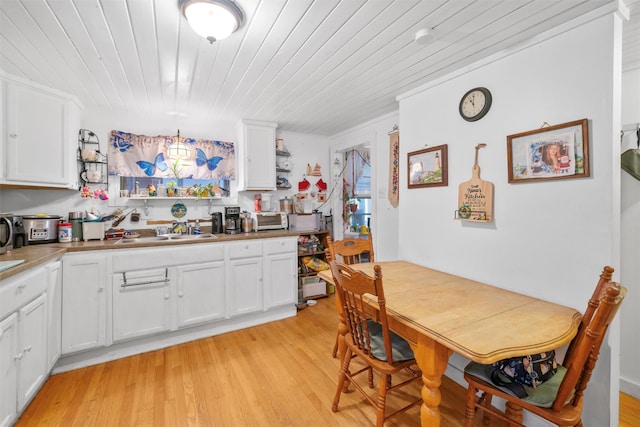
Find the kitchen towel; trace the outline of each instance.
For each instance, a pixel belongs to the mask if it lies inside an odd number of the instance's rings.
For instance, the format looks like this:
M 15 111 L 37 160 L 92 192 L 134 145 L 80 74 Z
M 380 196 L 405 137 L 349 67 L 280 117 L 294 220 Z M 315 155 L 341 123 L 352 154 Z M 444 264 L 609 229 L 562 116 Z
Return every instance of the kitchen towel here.
M 396 125 L 393 130 L 389 133 L 390 137 L 390 157 L 389 180 L 388 199 L 392 207 L 398 207 L 399 201 L 399 131 Z

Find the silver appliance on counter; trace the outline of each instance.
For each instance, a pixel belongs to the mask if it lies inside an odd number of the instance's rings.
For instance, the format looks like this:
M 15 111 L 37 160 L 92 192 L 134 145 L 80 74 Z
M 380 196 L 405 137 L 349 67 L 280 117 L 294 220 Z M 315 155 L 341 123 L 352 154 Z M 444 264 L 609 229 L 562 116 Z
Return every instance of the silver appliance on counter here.
M 6 214 L 2 213 L 4 214 L 0 214 L 0 254 L 3 254 L 13 249 L 13 214 Z
M 240 214 L 240 207 L 225 207 L 225 234 L 236 234 L 241 233 L 241 228 L 242 224 Z
M 47 243 L 58 242 L 58 227 L 61 217 L 56 215 L 22 215 L 22 222 L 27 238 L 29 244 Z

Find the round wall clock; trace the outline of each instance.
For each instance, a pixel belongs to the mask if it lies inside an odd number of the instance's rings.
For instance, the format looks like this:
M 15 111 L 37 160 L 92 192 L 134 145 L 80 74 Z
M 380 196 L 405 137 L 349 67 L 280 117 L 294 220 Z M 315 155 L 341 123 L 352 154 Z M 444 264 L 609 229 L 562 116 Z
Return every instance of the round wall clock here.
M 471 122 L 479 120 L 487 114 L 492 104 L 492 96 L 490 91 L 483 87 L 478 87 L 470 90 L 464 95 L 460 101 L 459 108 L 459 112 L 463 119 Z

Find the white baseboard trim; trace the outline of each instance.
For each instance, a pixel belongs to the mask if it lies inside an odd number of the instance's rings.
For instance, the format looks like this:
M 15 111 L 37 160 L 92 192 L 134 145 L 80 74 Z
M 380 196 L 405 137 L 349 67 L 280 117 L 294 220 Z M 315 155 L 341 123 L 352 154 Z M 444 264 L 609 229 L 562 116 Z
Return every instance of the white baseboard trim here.
M 627 379 L 620 377 L 620 391 L 630 395 L 636 399 L 640 399 L 640 384 Z
M 51 372 L 55 374 L 98 364 L 146 352 L 160 349 L 187 342 L 221 334 L 295 316 L 297 311 L 295 305 L 273 309 L 268 311 L 249 314 L 237 318 L 227 319 L 216 322 L 200 325 L 179 330 L 118 343 L 109 346 L 74 354 L 64 355 L 58 360 Z

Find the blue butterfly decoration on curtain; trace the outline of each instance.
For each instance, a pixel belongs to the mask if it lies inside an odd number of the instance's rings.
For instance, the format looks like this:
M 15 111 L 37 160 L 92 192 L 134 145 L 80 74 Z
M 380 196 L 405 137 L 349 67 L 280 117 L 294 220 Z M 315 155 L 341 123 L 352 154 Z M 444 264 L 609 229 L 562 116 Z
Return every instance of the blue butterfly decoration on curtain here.
M 113 147 L 119 149 L 120 152 L 125 152 L 129 149 L 133 147 L 133 144 L 128 143 L 125 139 L 118 135 L 114 135 L 113 138 Z
M 218 163 L 224 158 L 217 156 L 212 157 L 208 159 L 206 155 L 200 148 L 196 148 L 196 164 L 198 167 L 202 166 L 206 164 L 208 169 L 212 171 L 217 168 Z
M 136 162 L 138 165 L 144 172 L 148 176 L 154 176 L 156 172 L 156 169 L 163 171 L 167 170 L 168 167 L 165 161 L 163 153 L 159 153 L 156 157 L 153 163 L 142 160 Z

